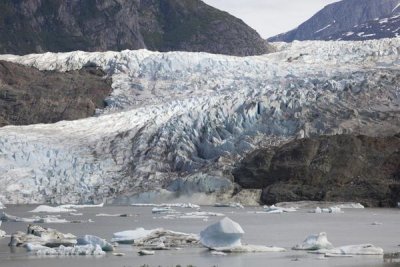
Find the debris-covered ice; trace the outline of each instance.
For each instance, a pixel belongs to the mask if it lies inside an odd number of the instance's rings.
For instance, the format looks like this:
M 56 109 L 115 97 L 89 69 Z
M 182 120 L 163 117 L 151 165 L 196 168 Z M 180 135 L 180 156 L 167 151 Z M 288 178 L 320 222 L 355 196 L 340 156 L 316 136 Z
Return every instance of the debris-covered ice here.
M 294 250 L 311 250 L 328 249 L 332 249 L 333 245 L 329 242 L 327 238 L 327 234 L 325 232 L 321 232 L 321 233 L 308 236 L 301 244 L 298 244 L 293 247 Z
M 54 229 L 48 228 L 44 228 L 40 226 L 36 225 L 28 225 L 27 233 L 21 232 L 16 232 L 11 235 L 11 239 L 9 245 L 12 246 L 24 246 L 29 243 L 36 245 L 42 245 L 48 247 L 57 247 L 62 245 L 65 246 L 74 246 L 77 242 L 76 236 L 69 234 L 65 234 L 58 231 Z

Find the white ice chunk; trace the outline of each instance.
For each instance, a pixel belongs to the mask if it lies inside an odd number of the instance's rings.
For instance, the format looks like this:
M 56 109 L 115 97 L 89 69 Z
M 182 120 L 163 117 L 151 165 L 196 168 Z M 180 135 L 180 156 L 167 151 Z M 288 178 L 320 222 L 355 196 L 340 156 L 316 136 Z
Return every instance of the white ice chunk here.
M 298 244 L 292 248 L 295 250 L 311 250 L 328 249 L 332 249 L 333 245 L 329 242 L 327 238 L 327 234 L 325 232 L 321 232 L 321 233 L 313 235 L 308 236 L 301 244 Z
M 76 212 L 76 210 L 74 209 L 69 208 L 60 206 L 56 207 L 54 207 L 46 205 L 41 205 L 36 208 L 33 210 L 29 212 L 34 213 L 63 213 Z
M 155 253 L 154 251 L 146 250 L 140 250 L 138 253 L 139 255 L 144 256 L 150 255 L 154 255 Z
M 103 239 L 99 237 L 91 235 L 86 235 L 77 239 L 77 245 L 91 245 L 96 246 L 96 245 L 100 246 L 103 251 L 113 251 L 114 249 L 114 248 L 110 243 Z
M 204 230 L 200 234 L 200 241 L 204 246 L 208 248 L 213 249 L 221 247 L 237 247 L 241 246 L 241 238 L 245 232 L 240 225 L 227 217 L 225 218 L 218 222 L 209 226 Z
M 92 208 L 100 208 L 104 206 L 104 203 L 99 203 L 101 204 L 84 204 L 80 205 L 74 204 L 67 204 L 58 206 L 59 208 L 70 209 L 75 209 Z
M 3 203 L 1 201 L 0 203 L 0 209 L 5 209 L 5 207 Z

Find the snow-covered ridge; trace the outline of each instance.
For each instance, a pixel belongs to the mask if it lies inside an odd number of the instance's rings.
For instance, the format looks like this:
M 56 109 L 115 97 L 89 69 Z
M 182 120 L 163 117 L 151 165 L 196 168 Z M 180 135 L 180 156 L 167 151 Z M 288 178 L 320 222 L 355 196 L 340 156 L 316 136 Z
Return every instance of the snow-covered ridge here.
M 400 123 L 396 114 L 400 109 L 400 91 L 398 84 L 400 39 L 386 39 L 378 41 L 358 42 L 295 42 L 291 44 L 278 44 L 279 52 L 262 56 L 242 58 L 201 53 L 133 51 L 88 53 L 84 52 L 34 54 L 25 56 L 0 55 L 0 59 L 12 61 L 44 70 L 69 71 L 93 63 L 103 68 L 113 79 L 113 92 L 108 101 L 110 107 L 93 118 L 45 125 L 9 126 L 0 129 L 0 181 L 7 186 L 0 187 L 0 201 L 5 203 L 101 201 L 166 188 L 172 191 L 171 196 L 176 196 L 175 191 L 188 194 L 197 193 L 229 192 L 233 189 L 229 172 L 233 164 L 246 153 L 262 146 L 269 145 L 292 138 L 312 135 L 352 132 L 376 135 L 394 133 L 400 130 Z M 153 193 L 137 196 L 151 198 Z

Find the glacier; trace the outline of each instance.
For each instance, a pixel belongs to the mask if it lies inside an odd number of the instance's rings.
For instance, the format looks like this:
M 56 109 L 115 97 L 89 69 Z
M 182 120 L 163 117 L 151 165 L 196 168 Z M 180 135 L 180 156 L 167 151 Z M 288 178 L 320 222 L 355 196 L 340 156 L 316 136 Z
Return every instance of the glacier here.
M 90 118 L 72 121 L 24 126 L 7 126 L 0 129 L 0 182 L 4 185 L 0 189 L 0 201 L 6 204 L 15 203 L 98 203 L 107 202 L 124 203 L 180 200 L 200 204 L 211 199 L 216 202 L 234 201 L 245 204 L 250 195 L 257 199 L 257 192 L 238 192 L 244 199 L 235 199 L 231 196 L 237 192 L 231 173 L 232 168 L 245 154 L 261 147 L 272 146 L 297 138 L 326 134 L 330 135 L 348 133 L 382 136 L 400 132 L 400 71 L 400 38 L 357 42 L 330 42 L 312 41 L 274 44 L 277 52 L 261 56 L 235 57 L 203 53 L 173 52 L 162 53 L 143 50 L 115 52 L 81 52 L 33 54 L 24 56 L 0 55 L 0 59 L 44 70 L 65 72 L 93 64 L 102 68 L 113 81 L 113 92 L 106 100 L 108 107 Z

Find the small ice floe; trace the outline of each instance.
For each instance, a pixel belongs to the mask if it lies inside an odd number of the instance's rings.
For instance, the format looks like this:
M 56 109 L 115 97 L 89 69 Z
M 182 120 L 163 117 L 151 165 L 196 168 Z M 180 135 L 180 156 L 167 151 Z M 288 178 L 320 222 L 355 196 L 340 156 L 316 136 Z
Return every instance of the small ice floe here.
M 274 205 L 270 205 L 272 206 L 264 206 L 264 211 L 265 213 L 274 214 L 285 213 L 289 212 L 293 212 L 297 211 L 297 209 L 293 207 L 278 207 Z
M 2 202 L 0 202 L 0 209 L 5 209 L 6 208 Z
M 360 245 L 351 245 L 338 247 L 330 249 L 321 249 L 311 252 L 313 253 L 329 255 L 383 255 L 383 249 L 379 247 L 377 247 L 371 244 L 362 244 Z
M 371 225 L 378 226 L 379 225 L 383 225 L 383 223 L 379 222 L 375 222 L 371 223 Z
M 173 209 L 169 207 L 162 207 L 160 208 L 156 207 L 152 209 L 152 213 L 155 214 L 165 214 L 174 213 L 177 212 Z
M 60 206 L 56 207 L 45 205 L 41 205 L 39 206 L 33 210 L 28 212 L 35 213 L 65 213 L 76 212 L 76 210 L 74 209 Z
M 87 255 L 98 256 L 105 255 L 105 252 L 101 249 L 99 245 L 89 245 L 66 247 L 62 245 L 58 247 L 49 247 L 41 245 L 28 243 L 26 246 L 27 250 L 38 256 L 89 256 Z
M 185 208 L 200 209 L 200 206 L 195 204 L 189 203 L 164 203 L 160 204 L 148 203 L 133 203 L 132 206 L 139 207 L 170 207 L 181 208 Z
M 101 214 L 97 214 L 94 216 L 99 217 L 132 217 L 132 215 L 130 214 L 111 214 L 99 213 Z
M 75 209 L 92 208 L 99 208 L 104 207 L 104 203 L 99 203 L 101 204 L 67 204 L 58 206 L 58 208 L 67 209 Z
M 207 219 L 207 221 L 209 217 L 224 216 L 226 216 L 225 215 L 221 213 L 209 212 L 192 212 L 188 213 L 183 213 L 169 214 L 159 218 L 166 219 Z
M 135 230 L 131 230 L 119 232 L 113 234 L 113 239 L 112 237 L 111 242 L 116 242 L 122 244 L 133 244 L 135 240 L 137 240 L 149 235 L 153 230 L 146 230 L 143 228 L 138 228 Z
M 138 254 L 142 256 L 153 255 L 156 253 L 154 251 L 146 250 L 141 250 L 137 252 L 139 253 Z
M 217 207 L 226 207 L 237 208 L 244 209 L 244 206 L 240 203 L 234 202 L 230 202 L 232 203 L 216 203 L 212 206 Z
M 211 253 L 212 255 L 225 256 L 227 255 L 227 253 L 220 251 L 211 251 Z
M 329 242 L 327 238 L 327 234 L 324 232 L 320 232 L 322 233 L 311 235 L 310 235 L 300 244 L 295 245 L 292 249 L 297 250 L 311 250 L 328 249 L 332 249 L 333 245 Z
M 334 207 L 324 208 L 316 207 L 315 210 L 310 211 L 310 213 L 342 213 L 344 212 L 340 210 L 342 209 L 336 206 L 332 206 Z
M 114 247 L 110 243 L 103 239 L 99 237 L 91 235 L 86 235 L 77 239 L 77 245 L 87 245 L 100 246 L 102 250 L 107 252 L 109 251 L 113 251 L 114 249 Z
M 209 226 L 200 233 L 200 241 L 202 245 L 212 250 L 226 252 L 277 252 L 286 251 L 285 249 L 276 247 L 261 246 L 251 245 L 242 245 L 241 240 L 242 235 L 243 236 L 244 232 L 241 226 L 227 217 L 216 223 Z
M 8 214 L 3 212 L 0 218 L 1 221 L 20 222 L 29 223 L 69 223 L 69 221 L 68 220 L 59 218 L 55 216 L 50 216 L 42 217 L 36 216 L 29 218 L 20 217 L 11 215 Z
M 117 252 L 113 253 L 114 256 L 120 256 L 118 257 L 125 256 L 125 253 Z
M 19 232 L 15 233 L 11 235 L 11 239 L 9 245 L 12 246 L 24 246 L 29 243 L 36 245 L 41 245 L 49 247 L 57 247 L 62 245 L 65 246 L 72 246 L 76 245 L 77 241 L 75 236 L 71 234 L 64 234 L 54 229 L 48 228 L 44 228 L 40 226 L 36 225 L 28 225 L 27 233 Z

